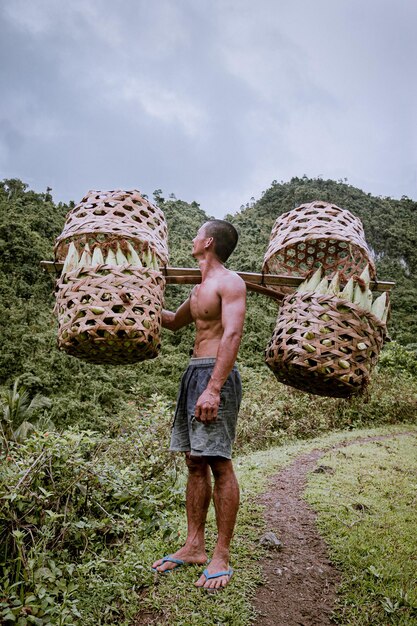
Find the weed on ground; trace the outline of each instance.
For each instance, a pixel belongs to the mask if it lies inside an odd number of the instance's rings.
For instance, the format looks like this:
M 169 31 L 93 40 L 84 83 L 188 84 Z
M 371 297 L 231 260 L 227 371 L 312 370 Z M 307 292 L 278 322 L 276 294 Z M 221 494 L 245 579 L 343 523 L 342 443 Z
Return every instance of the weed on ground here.
M 183 568 L 171 574 L 156 576 L 153 584 L 142 598 L 140 604 L 140 610 L 133 624 L 137 626 L 144 623 L 175 626 L 200 626 L 204 623 L 210 626 L 247 626 L 254 623 L 255 616 L 252 604 L 252 600 L 257 588 L 262 582 L 259 560 L 266 552 L 259 544 L 259 540 L 266 529 L 261 507 L 254 503 L 256 495 L 266 489 L 267 477 L 277 472 L 301 454 L 317 448 L 325 448 L 362 437 L 395 434 L 409 428 L 403 425 L 364 430 L 334 432 L 324 437 L 258 452 L 236 459 L 235 466 L 241 489 L 242 500 L 232 550 L 231 566 L 236 570 L 229 586 L 214 596 L 193 587 L 203 568 L 195 566 Z M 179 536 L 175 543 L 170 542 L 160 543 L 157 552 L 153 555 L 154 559 L 174 551 L 181 546 L 186 534 L 185 510 L 183 516 L 177 519 Z M 215 527 L 212 510 L 210 510 L 207 531 L 207 546 L 209 554 L 214 547 Z M 144 621 L 142 617 L 150 612 L 153 621 Z
M 391 623 L 400 626 L 409 626 L 417 624 L 417 546 L 415 533 L 417 524 L 417 440 L 415 436 L 403 436 L 384 440 L 352 445 L 329 453 L 320 460 L 322 464 L 333 469 L 325 473 L 314 473 L 310 475 L 307 499 L 319 513 L 318 525 L 330 548 L 331 558 L 341 571 L 343 577 L 340 589 L 336 618 L 344 626 L 386 626 Z

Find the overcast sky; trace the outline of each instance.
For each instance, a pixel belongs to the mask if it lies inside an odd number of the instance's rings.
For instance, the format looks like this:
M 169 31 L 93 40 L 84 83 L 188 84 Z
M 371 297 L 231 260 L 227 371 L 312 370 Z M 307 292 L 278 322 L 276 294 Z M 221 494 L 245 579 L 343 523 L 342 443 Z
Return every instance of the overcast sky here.
M 287 181 L 293 176 L 347 178 L 349 183 L 375 195 L 417 198 L 417 1 L 411 0 L 0 0 L 0 179 L 18 177 L 40 192 L 52 186 L 54 201 L 79 201 L 88 189 L 136 188 L 150 196 L 156 187 L 187 201 L 197 200 L 208 214 L 221 217 L 260 195 L 274 179 Z

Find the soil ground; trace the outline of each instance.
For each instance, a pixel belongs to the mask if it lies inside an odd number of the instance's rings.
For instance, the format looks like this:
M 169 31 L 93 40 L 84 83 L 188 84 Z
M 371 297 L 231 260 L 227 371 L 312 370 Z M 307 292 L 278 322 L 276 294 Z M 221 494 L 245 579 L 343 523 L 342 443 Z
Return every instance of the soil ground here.
M 317 462 L 329 451 L 363 442 L 364 443 L 406 435 L 414 433 L 403 432 L 398 434 L 354 439 L 329 448 L 315 450 L 299 457 L 291 464 L 269 479 L 268 491 L 257 499 L 265 508 L 266 530 L 275 534 L 282 544 L 281 549 L 271 549 L 261 563 L 264 582 L 256 594 L 253 603 L 258 615 L 252 626 L 330 626 L 334 623 L 331 618 L 335 604 L 336 592 L 341 576 L 329 559 L 326 545 L 317 530 L 315 512 L 302 497 L 306 486 L 308 473 L 312 471 L 328 472 L 333 470 Z M 151 611 L 144 611 L 138 614 L 134 622 L 135 626 L 158 625 L 167 622 L 161 621 L 161 617 Z
M 332 469 L 317 463 L 329 449 L 317 450 L 299 457 L 290 465 L 270 479 L 268 492 L 262 495 L 259 500 L 265 508 L 264 515 L 268 532 L 273 532 L 282 543 L 283 547 L 279 550 L 271 550 L 261 563 L 265 583 L 258 591 L 253 603 L 259 615 L 252 626 L 329 626 L 334 623 L 331 618 L 335 602 L 336 592 L 340 577 L 338 570 L 329 560 L 326 546 L 316 527 L 316 514 L 306 501 L 301 498 L 306 487 L 307 475 L 310 471 L 328 472 Z M 357 439 L 330 448 L 335 449 L 350 445 L 395 437 L 400 435 L 383 436 Z
M 282 549 L 269 551 L 269 557 L 262 560 L 262 570 L 265 582 L 256 595 L 254 606 L 260 615 L 255 622 L 256 626 L 326 626 L 331 624 L 330 618 L 333 608 L 336 590 L 339 580 L 339 572 L 329 561 L 326 547 L 316 528 L 316 515 L 312 509 L 302 498 L 302 494 L 305 489 L 307 473 L 313 469 L 324 452 L 317 450 L 301 457 L 270 480 L 269 490 L 260 498 L 260 502 L 265 508 L 265 519 L 268 531 L 274 532 L 283 545 Z

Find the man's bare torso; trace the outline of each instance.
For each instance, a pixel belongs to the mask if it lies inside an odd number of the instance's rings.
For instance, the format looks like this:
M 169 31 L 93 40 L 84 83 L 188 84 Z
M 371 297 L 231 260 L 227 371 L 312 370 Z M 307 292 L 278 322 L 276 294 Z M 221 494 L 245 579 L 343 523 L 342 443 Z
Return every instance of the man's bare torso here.
M 196 330 L 196 335 L 193 354 L 194 357 L 216 357 L 219 344 L 223 336 L 222 313 L 222 304 L 220 290 L 220 282 L 224 283 L 234 275 L 228 269 L 223 268 L 211 276 L 206 278 L 201 284 L 195 286 L 190 296 L 190 306 L 191 314 L 195 324 Z

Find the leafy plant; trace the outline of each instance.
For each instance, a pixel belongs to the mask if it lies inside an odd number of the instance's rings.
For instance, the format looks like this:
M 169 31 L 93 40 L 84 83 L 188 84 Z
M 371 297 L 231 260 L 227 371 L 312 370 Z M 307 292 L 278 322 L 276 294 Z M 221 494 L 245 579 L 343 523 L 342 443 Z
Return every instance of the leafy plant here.
M 22 443 L 10 440 L 8 452 L 0 466 L 0 576 L 3 620 L 24 623 L 46 624 L 50 623 L 71 624 L 80 615 L 78 570 L 95 569 L 102 558 L 113 559 L 123 555 L 132 537 L 138 542 L 156 534 L 171 536 L 172 530 L 167 521 L 169 513 L 178 505 L 179 492 L 175 486 L 176 472 L 174 461 L 167 452 L 165 443 L 170 420 L 169 409 L 162 399 L 154 396 L 148 408 L 142 409 L 139 415 L 135 405 L 126 405 L 124 415 L 117 420 L 106 434 L 85 431 L 69 430 L 63 433 L 35 431 Z
M 34 423 L 29 422 L 36 413 L 45 408 L 51 407 L 51 400 L 37 393 L 32 399 L 25 387 L 19 384 L 19 378 L 14 383 L 12 388 L 5 392 L 3 400 L 0 405 L 0 410 L 2 415 L 0 424 L 3 438 L 5 445 L 7 445 L 7 440 L 12 439 L 20 442 L 27 438 L 28 434 L 35 429 Z

